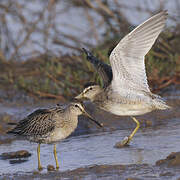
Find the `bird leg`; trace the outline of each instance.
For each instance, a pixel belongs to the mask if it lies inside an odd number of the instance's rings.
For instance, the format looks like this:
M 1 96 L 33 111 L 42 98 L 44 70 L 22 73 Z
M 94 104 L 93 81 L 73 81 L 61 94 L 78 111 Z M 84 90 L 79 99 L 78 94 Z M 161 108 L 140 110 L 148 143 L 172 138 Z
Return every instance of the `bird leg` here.
M 41 165 L 40 158 L 40 145 L 39 143 L 37 149 L 38 163 L 38 170 L 41 171 L 43 169 Z
M 128 145 L 129 145 L 130 141 L 131 141 L 135 134 L 138 130 L 140 126 L 140 124 L 138 120 L 134 117 L 131 117 L 136 124 L 136 127 L 130 135 L 130 136 L 125 138 L 122 143 L 123 146 Z
M 130 135 L 129 137 L 125 137 L 123 141 L 119 143 L 116 143 L 115 147 L 117 148 L 121 148 L 125 146 L 129 145 L 130 141 L 131 141 L 135 134 L 138 130 L 140 126 L 140 124 L 138 120 L 134 117 L 130 117 L 134 120 L 132 121 L 135 121 L 136 125 L 136 127 Z
M 56 169 L 59 169 L 59 166 L 57 156 L 56 148 L 56 144 L 54 144 L 54 156 L 56 164 Z

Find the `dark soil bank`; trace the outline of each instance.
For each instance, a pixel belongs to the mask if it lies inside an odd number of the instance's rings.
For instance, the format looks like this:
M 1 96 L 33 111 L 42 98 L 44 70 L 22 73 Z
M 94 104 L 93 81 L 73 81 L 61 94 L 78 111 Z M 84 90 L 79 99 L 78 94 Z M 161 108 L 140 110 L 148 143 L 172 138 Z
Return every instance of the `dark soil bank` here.
M 31 175 L 16 175 L 18 174 L 11 175 L 7 175 L 2 178 L 6 179 L 10 179 L 13 178 L 14 180 L 29 179 L 27 180 L 36 179 L 53 179 L 72 180 L 77 179 L 77 180 L 81 179 L 90 180 L 90 179 L 107 180 L 111 179 L 112 180 L 116 180 L 120 179 L 127 180 L 153 180 L 151 179 L 157 180 L 176 179 L 180 178 L 180 169 L 178 168 L 168 168 L 164 166 L 163 168 L 158 166 L 154 166 L 146 164 L 136 165 L 138 164 L 132 164 L 130 165 L 94 165 L 82 168 L 74 169 L 76 170 L 62 172 L 60 171 L 49 172 L 45 174 L 40 174 L 39 172 L 35 172 Z

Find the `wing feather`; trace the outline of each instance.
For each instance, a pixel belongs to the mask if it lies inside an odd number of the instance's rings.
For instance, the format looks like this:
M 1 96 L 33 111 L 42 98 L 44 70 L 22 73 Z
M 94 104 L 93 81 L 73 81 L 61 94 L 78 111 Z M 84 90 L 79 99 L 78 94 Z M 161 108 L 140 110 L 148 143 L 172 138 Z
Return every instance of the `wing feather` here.
M 158 14 L 152 17 L 140 25 L 122 39 L 116 47 L 115 47 L 110 56 L 110 62 L 112 67 L 113 77 L 112 84 L 112 88 L 117 91 L 117 90 L 126 89 L 126 88 L 132 90 L 142 90 L 148 92 L 150 91 L 148 86 L 146 74 L 145 69 L 144 57 L 148 52 L 151 48 L 157 38 L 165 25 L 165 22 L 167 18 L 167 11 L 163 11 Z
M 21 135 L 26 136 L 34 136 L 41 135 L 39 136 L 45 135 L 50 132 L 55 128 L 55 122 L 53 119 L 54 111 L 51 110 L 53 109 L 40 109 L 35 111 L 29 115 L 24 119 L 20 121 L 19 122 L 15 128 L 8 132 L 9 133 Z
M 104 87 L 106 87 L 111 83 L 112 79 L 112 71 L 111 66 L 105 63 L 97 58 L 89 51 L 84 48 L 83 49 L 87 56 L 87 60 L 92 64 L 93 64 L 94 67 L 100 76 L 102 78 Z

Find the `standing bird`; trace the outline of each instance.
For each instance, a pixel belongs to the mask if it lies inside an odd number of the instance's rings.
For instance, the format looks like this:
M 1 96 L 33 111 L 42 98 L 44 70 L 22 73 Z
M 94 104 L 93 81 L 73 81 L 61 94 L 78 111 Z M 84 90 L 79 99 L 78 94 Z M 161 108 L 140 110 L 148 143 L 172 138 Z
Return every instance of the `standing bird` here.
M 18 122 L 15 128 L 7 132 L 9 134 L 14 134 L 25 138 L 30 141 L 38 143 L 37 153 L 38 157 L 38 169 L 42 171 L 42 167 L 40 161 L 40 144 L 43 143 L 49 144 L 51 143 L 55 143 L 67 137 L 76 129 L 78 122 L 78 115 L 84 114 L 88 116 L 90 120 L 91 120 L 97 124 L 98 126 L 102 127 L 102 125 L 93 119 L 91 117 L 84 109 L 84 108 L 81 103 L 77 102 L 77 103 L 73 102 L 71 103 L 70 103 L 66 106 L 58 106 L 54 108 L 46 109 L 39 109 L 35 111 L 29 115 L 24 119 Z M 56 149 L 56 144 L 54 144 L 54 156 L 56 164 L 56 169 L 59 169 L 59 166 L 57 158 Z
M 97 85 L 91 85 L 85 88 L 81 94 L 75 97 L 77 99 L 82 99 L 86 98 L 89 99 L 98 107 L 113 114 L 121 116 L 135 116 L 144 114 L 152 111 L 158 109 L 162 110 L 170 108 L 162 99 L 161 97 L 152 93 L 149 88 L 146 75 L 145 68 L 144 58 L 145 56 L 151 48 L 160 33 L 165 25 L 167 17 L 167 11 L 162 11 L 147 20 L 141 24 L 137 27 L 131 32 L 122 39 L 113 50 L 110 56 L 110 62 L 111 66 L 107 65 L 100 61 L 89 52 L 84 49 L 87 55 L 87 59 L 93 64 L 95 68 L 102 78 L 104 83 L 104 87 L 102 88 Z M 121 145 L 122 146 L 128 145 L 140 126 L 139 121 L 135 117 L 131 117 L 137 125 L 133 132 L 131 133 L 129 137 L 125 137 Z M 115 145 L 119 147 L 119 142 Z

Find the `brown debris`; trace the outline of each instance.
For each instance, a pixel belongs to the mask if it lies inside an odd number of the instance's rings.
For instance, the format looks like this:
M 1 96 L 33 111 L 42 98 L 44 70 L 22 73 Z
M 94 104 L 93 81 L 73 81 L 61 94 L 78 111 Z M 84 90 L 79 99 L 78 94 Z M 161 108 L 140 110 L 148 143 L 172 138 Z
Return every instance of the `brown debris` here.
M 47 168 L 48 171 L 55 171 L 55 167 L 52 165 L 48 165 Z
M 31 152 L 30 154 L 27 150 L 18 150 L 20 151 L 12 152 L 6 152 L 1 154 L 0 157 L 5 160 L 7 159 L 22 158 L 30 157 L 31 156 Z
M 176 166 L 180 167 L 180 152 L 172 152 L 171 154 L 166 157 L 166 159 L 158 160 L 156 163 L 157 166 L 167 165 L 167 167 L 178 167 Z

